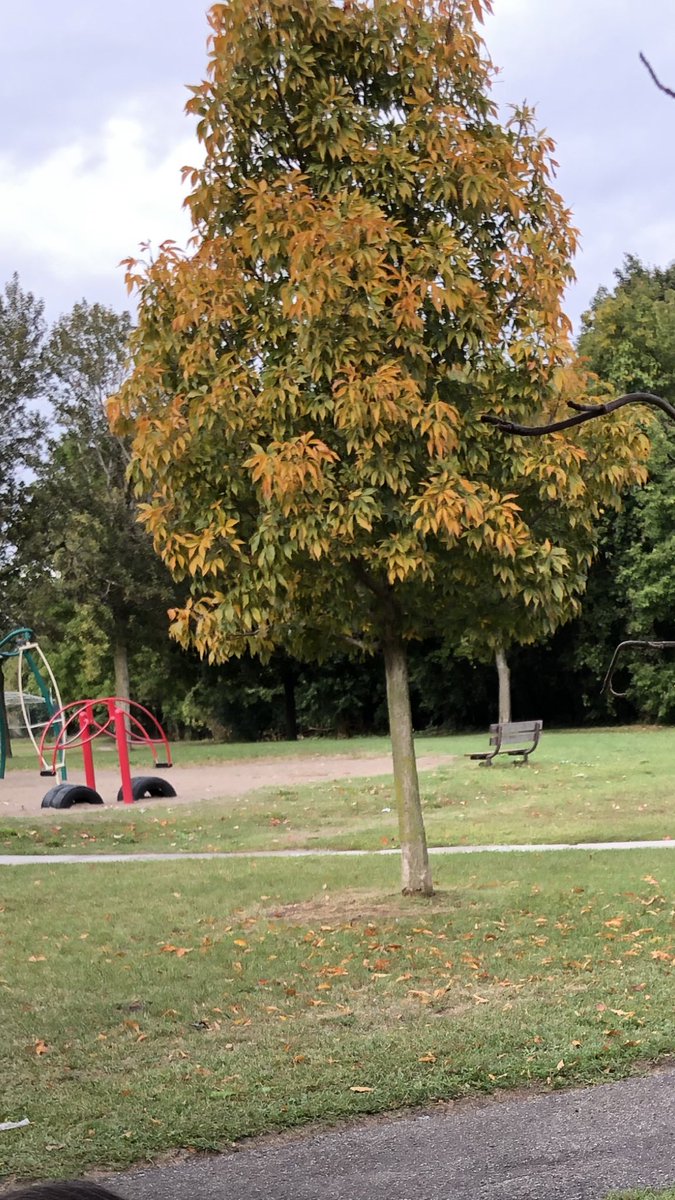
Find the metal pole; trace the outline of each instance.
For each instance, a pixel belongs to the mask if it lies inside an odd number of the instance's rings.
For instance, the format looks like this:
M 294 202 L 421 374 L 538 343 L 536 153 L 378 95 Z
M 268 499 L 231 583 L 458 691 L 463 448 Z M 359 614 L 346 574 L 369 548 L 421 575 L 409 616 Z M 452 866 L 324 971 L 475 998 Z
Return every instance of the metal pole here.
M 127 713 L 112 699 L 110 705 L 110 712 L 114 719 L 116 741 L 122 784 L 122 791 L 124 804 L 133 804 L 133 795 L 127 736 Z
M 82 741 L 82 750 L 86 783 L 89 788 L 96 790 L 94 760 L 90 733 L 93 720 L 92 703 L 88 700 L 79 713 L 79 724 Z

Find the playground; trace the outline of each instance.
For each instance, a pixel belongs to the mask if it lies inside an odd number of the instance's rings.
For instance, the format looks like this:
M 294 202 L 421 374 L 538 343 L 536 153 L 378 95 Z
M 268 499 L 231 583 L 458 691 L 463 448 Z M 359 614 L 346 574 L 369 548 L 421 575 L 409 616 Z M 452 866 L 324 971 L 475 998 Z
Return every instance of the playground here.
M 251 759 L 247 761 L 173 766 L 170 781 L 178 794 L 173 798 L 148 800 L 154 809 L 168 803 L 171 808 L 237 797 L 257 789 L 325 782 L 334 780 L 384 776 L 391 774 L 391 756 L 385 753 L 363 757 L 348 754 L 316 755 L 294 758 Z M 29 761 L 26 757 L 23 761 L 24 770 L 12 770 L 0 785 L 0 816 L 54 819 L 54 811 L 40 808 L 46 782 L 35 769 L 28 769 Z M 106 805 L 115 803 L 119 787 L 119 771 L 113 764 L 114 755 L 111 750 L 107 755 L 111 760 L 110 765 L 96 766 L 97 785 Z M 452 754 L 421 754 L 419 765 L 421 770 L 428 770 L 452 761 Z M 79 806 L 69 811 L 81 822 L 94 816 L 94 810 Z M 73 767 L 70 773 L 74 782 L 85 778 L 82 765 Z M 139 775 L 145 772 L 143 767 L 133 768 Z M 59 819 L 69 813 L 59 812 Z

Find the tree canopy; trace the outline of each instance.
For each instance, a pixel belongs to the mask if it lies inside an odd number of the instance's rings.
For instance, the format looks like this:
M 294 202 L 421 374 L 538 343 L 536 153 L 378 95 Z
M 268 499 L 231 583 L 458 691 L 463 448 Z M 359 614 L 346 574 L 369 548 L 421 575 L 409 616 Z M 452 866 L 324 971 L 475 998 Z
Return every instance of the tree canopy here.
M 132 374 L 110 409 L 118 430 L 131 435 L 141 517 L 174 576 L 190 580 L 192 595 L 173 613 L 173 634 L 216 661 L 248 651 L 266 656 L 278 645 L 309 658 L 352 644 L 384 651 L 406 890 L 430 890 L 412 742 L 405 661 L 405 642 L 441 631 L 448 637 L 518 634 L 529 621 L 552 627 L 572 610 L 593 554 L 597 516 L 641 473 L 648 445 L 633 415 L 535 444 L 495 434 L 478 419 L 487 408 L 520 419 L 537 412 L 552 416 L 593 387 L 574 357 L 561 302 L 577 237 L 553 182 L 553 145 L 524 107 L 502 123 L 489 93 L 493 69 L 477 31 L 487 0 L 355 0 L 236 0 L 212 7 L 209 73 L 188 102 L 204 152 L 204 165 L 188 172 L 194 240 L 187 254 L 167 243 L 149 264 L 128 260 L 128 278 L 140 301 Z
M 599 634 L 603 627 L 611 631 L 613 642 L 632 637 L 672 639 L 675 635 L 675 535 L 673 531 L 673 496 L 675 489 L 675 466 L 672 458 L 675 432 L 670 421 L 653 426 L 648 484 L 633 496 L 625 514 L 617 520 L 609 520 L 603 532 L 603 558 L 611 564 L 605 589 L 598 595 L 594 590 L 593 617 Z M 630 254 L 617 272 L 614 289 L 600 288 L 583 320 L 579 348 L 593 369 L 622 391 L 647 390 L 675 403 L 675 263 L 665 268 L 649 267 Z M 660 655 L 655 658 L 640 656 L 626 659 L 631 681 L 629 694 L 644 718 L 672 720 L 675 715 L 675 667 Z M 589 654 L 588 647 L 580 647 L 581 656 Z M 610 646 L 605 646 L 605 665 Z
M 110 429 L 105 407 L 108 396 L 121 385 L 126 371 L 127 344 L 131 326 L 129 315 L 82 301 L 49 328 L 41 328 L 35 356 L 40 365 L 39 396 L 43 418 L 42 453 L 25 485 L 12 527 L 12 606 L 16 620 L 33 624 L 54 648 L 53 658 L 66 695 L 89 694 L 102 686 L 128 696 L 128 653 L 144 645 L 160 645 L 166 638 L 168 608 L 176 596 L 168 573 L 154 553 L 148 535 L 137 523 L 135 501 L 127 477 L 129 449 Z
M 0 297 L 0 613 L 4 613 L 6 621 L 15 617 L 10 583 L 16 524 L 29 469 L 39 461 L 45 422 L 34 403 L 40 394 L 45 372 L 42 353 L 46 326 L 43 303 L 21 287 L 18 277 L 15 273 L 6 284 Z

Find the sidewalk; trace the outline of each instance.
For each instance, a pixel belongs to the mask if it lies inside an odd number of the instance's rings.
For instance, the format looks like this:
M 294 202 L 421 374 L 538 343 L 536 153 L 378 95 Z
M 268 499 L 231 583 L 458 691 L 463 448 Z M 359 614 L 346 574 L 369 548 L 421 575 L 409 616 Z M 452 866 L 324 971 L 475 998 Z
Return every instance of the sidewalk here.
M 189 1158 L 174 1165 L 134 1170 L 111 1177 L 107 1182 L 129 1200 L 449 1200 L 601 1200 L 612 1190 L 636 1187 L 662 1188 L 675 1184 L 675 1066 L 670 1065 L 645 1076 L 594 1087 L 542 1094 L 528 1093 L 448 1104 L 410 1116 L 370 1119 L 329 1132 L 287 1135 L 258 1140 L 232 1153 Z
M 70 865 L 92 863 L 159 862 L 165 861 L 256 858 L 337 857 L 360 857 L 370 855 L 399 855 L 401 850 L 394 848 L 374 850 L 350 849 L 342 850 L 303 848 L 304 849 L 206 852 L 147 852 L 120 854 L 90 854 L 0 855 L 0 866 Z M 675 849 L 675 839 L 658 840 L 545 844 L 500 844 L 448 846 L 429 846 L 429 855 L 460 855 L 484 853 L 542 853 L 572 851 L 593 852 L 656 849 Z

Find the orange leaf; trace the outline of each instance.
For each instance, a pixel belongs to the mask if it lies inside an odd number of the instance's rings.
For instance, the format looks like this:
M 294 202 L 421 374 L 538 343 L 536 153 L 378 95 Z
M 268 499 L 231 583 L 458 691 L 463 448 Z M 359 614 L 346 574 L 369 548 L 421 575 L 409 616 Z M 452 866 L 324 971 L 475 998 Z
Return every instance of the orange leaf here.
M 37 1056 L 41 1056 L 49 1052 L 49 1047 L 47 1043 L 41 1039 L 37 1039 L 34 1045 L 34 1051 Z

